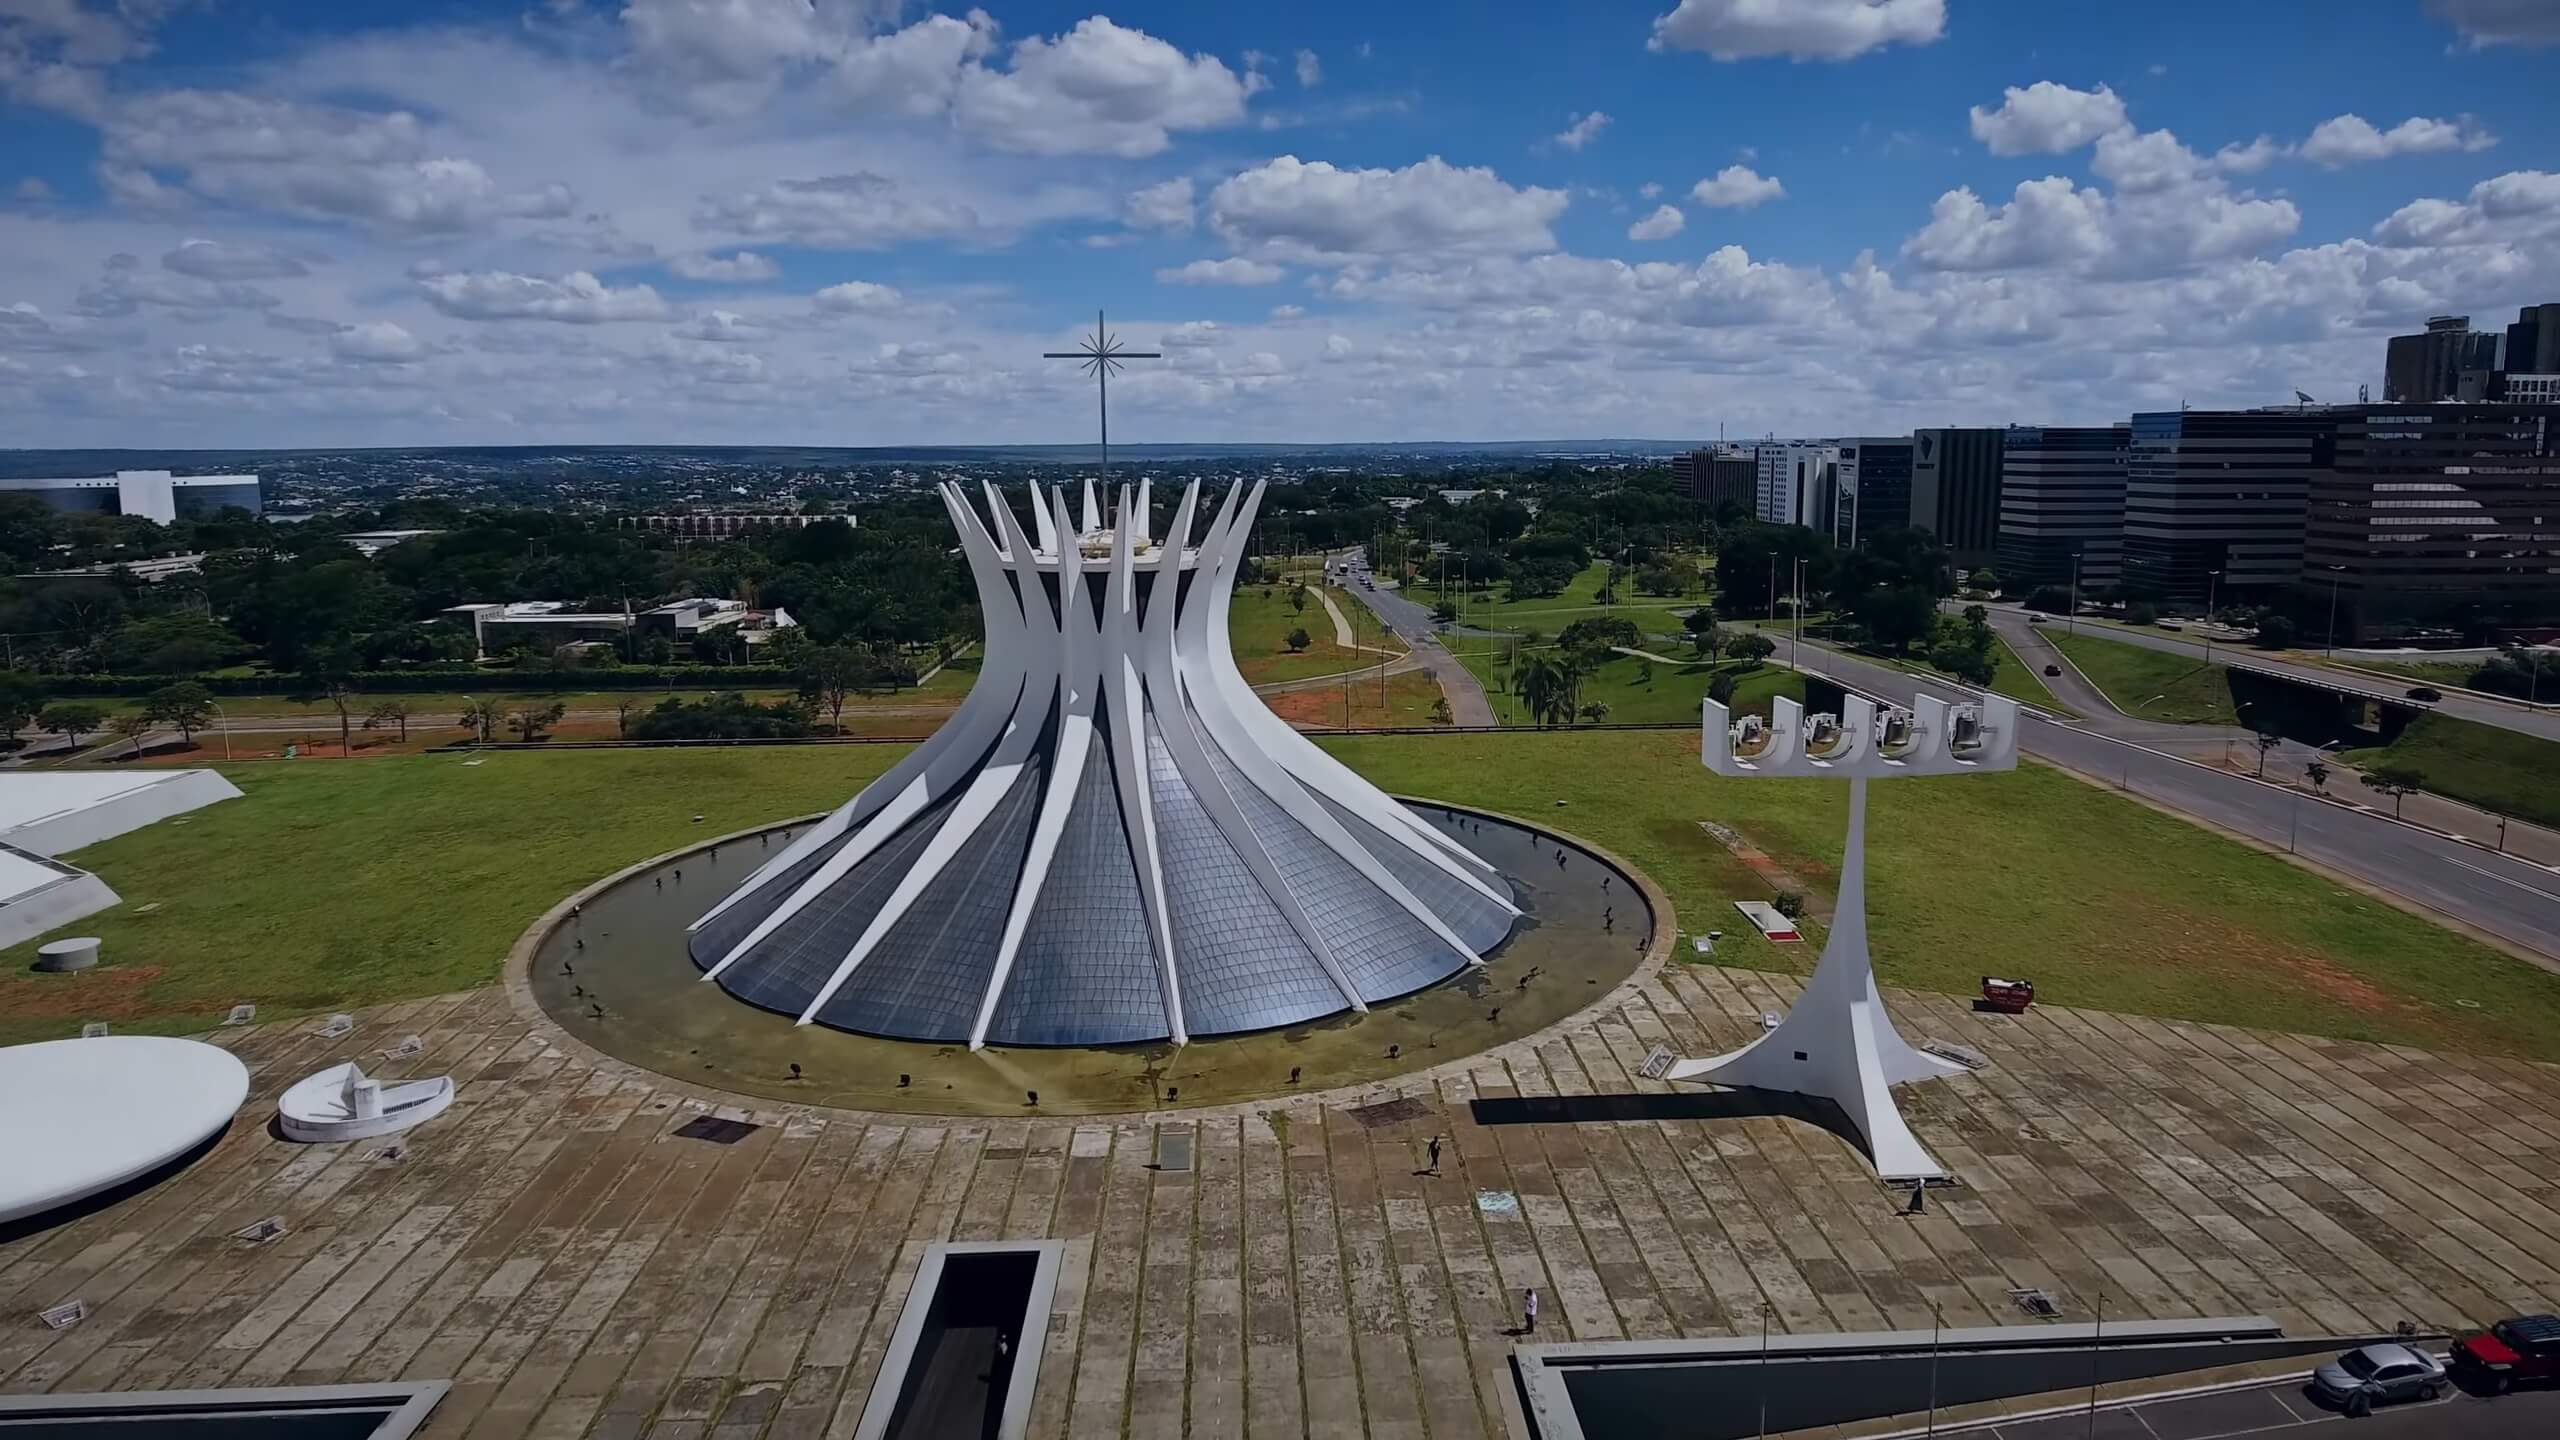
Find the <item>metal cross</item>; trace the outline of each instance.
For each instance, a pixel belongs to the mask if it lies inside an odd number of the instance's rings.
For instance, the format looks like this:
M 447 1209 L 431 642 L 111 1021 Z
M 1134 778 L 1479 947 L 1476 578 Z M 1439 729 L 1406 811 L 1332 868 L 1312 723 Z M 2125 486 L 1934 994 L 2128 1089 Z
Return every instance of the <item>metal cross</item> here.
M 1109 492 L 1107 384 L 1109 376 L 1119 370 L 1124 360 L 1162 358 L 1161 352 L 1140 352 L 1123 348 L 1115 335 L 1105 329 L 1103 312 L 1098 309 L 1096 327 L 1092 335 L 1080 341 L 1077 349 L 1065 352 L 1044 352 L 1043 358 L 1064 358 L 1079 361 L 1083 369 L 1097 379 L 1101 430 L 1101 490 L 1107 496 Z

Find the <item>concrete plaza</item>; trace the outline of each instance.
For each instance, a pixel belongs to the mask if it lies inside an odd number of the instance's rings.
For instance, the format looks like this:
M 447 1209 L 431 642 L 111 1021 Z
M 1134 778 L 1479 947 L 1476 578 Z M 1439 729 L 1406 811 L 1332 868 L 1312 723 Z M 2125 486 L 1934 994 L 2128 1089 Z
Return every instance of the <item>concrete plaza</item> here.
M 1518 1423 L 1507 1363 L 1521 1286 L 1541 1289 L 1540 1340 L 1694 1336 L 1789 1332 L 2023 1323 L 2012 1289 L 2045 1289 L 2071 1320 L 2267 1313 L 2297 1332 L 2475 1324 L 2514 1309 L 2560 1309 L 2560 1067 L 2042 1007 L 2021 1018 L 1974 1015 L 1958 997 L 1894 993 L 1905 1034 L 1974 1046 L 1990 1068 L 1901 1092 L 1916 1131 L 1963 1183 L 1914 1217 L 1836 1137 L 1727 1093 L 1680 1093 L 1632 1077 L 1652 1044 L 1703 1054 L 1738 1044 L 1793 995 L 1790 977 L 1675 964 L 1616 1003 L 1500 1049 L 1376 1088 L 1151 1117 L 928 1119 L 741 1104 L 591 1054 L 502 987 L 375 1009 L 337 1041 L 306 1020 L 220 1033 L 254 1071 L 251 1102 L 213 1151 L 159 1186 L 57 1228 L 0 1241 L 0 1393 L 453 1378 L 431 1435 L 736 1437 L 849 1435 L 927 1242 L 1057 1236 L 1068 1249 L 1031 1429 L 1036 1435 L 1505 1435 Z M 387 1160 L 383 1141 L 292 1147 L 265 1130 L 276 1092 L 326 1062 L 380 1054 L 414 1032 L 424 1053 L 380 1065 L 386 1077 L 455 1073 L 462 1099 Z M 708 1105 L 764 1126 L 729 1146 L 672 1134 Z M 1558 1102 L 1486 1109 L 1634 1118 L 1478 1124 L 1475 1100 Z M 1155 1169 L 1159 1130 L 1195 1136 L 1195 1169 Z M 88 1318 L 54 1333 L 32 1311 L 77 1296 Z M 257 1246 L 230 1233 L 272 1215 L 287 1233 Z M 1417 1173 L 1432 1134 L 1448 1137 L 1438 1175 Z

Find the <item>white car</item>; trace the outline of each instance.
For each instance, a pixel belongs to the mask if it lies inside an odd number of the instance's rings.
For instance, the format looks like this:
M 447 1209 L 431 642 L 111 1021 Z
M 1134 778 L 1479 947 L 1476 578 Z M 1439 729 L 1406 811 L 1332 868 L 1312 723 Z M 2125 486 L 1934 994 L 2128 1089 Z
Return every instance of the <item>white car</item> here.
M 2376 1404 L 2409 1399 L 2429 1402 L 2437 1397 L 2446 1383 L 2445 1369 L 2432 1355 L 2411 1346 L 2383 1342 L 2349 1351 L 2314 1372 L 2310 1387 L 2316 1395 L 2352 1416 L 2365 1415 Z

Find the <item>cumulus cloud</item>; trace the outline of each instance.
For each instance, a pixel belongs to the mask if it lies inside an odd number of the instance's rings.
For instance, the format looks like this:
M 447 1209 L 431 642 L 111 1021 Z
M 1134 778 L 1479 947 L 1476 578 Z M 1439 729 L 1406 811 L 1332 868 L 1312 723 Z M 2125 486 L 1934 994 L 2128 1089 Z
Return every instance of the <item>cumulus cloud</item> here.
M 782 179 L 751 192 L 705 197 L 692 214 L 697 229 L 779 244 L 824 249 L 877 249 L 909 241 L 974 237 L 988 231 L 972 205 L 917 193 L 884 176 L 866 171 L 800 179 Z
M 1313 50 L 1302 49 L 1296 52 L 1294 61 L 1296 78 L 1300 87 L 1313 88 L 1322 82 L 1322 69 L 1320 59 Z
M 268 247 L 227 243 L 216 240 L 189 238 L 161 257 L 162 268 L 199 279 L 218 281 L 269 280 L 307 275 L 308 266 L 296 257 Z
M 1397 169 L 1347 169 L 1285 155 L 1221 181 L 1207 202 L 1212 227 L 1233 245 L 1265 249 L 1279 256 L 1328 261 L 1416 252 L 1511 253 L 1552 249 L 1555 243 L 1550 226 L 1569 204 L 1565 191 L 1507 184 L 1491 168 L 1451 166 L 1437 156 Z
M 2499 45 L 2537 46 L 2560 45 L 2560 9 L 2545 0 L 2427 0 L 2427 11 L 2450 22 L 2473 49 Z
M 1295 304 L 1282 304 L 1272 307 L 1269 313 L 1270 319 L 1275 322 L 1284 323 L 1302 318 L 1306 313 L 1303 307 Z
M 95 318 L 129 317 L 144 307 L 162 307 L 188 317 L 203 317 L 225 310 L 268 310 L 282 303 L 277 297 L 238 281 L 201 279 L 181 273 L 149 270 L 132 254 L 119 253 L 108 256 L 101 279 L 81 290 L 72 309 L 78 314 Z
M 1125 222 L 1132 228 L 1186 233 L 1194 227 L 1196 206 L 1193 180 L 1187 177 L 1180 177 L 1140 189 L 1129 196 L 1124 209 Z
M 1677 207 L 1666 204 L 1656 209 L 1652 214 L 1630 226 L 1627 233 L 1630 240 L 1648 242 L 1664 240 L 1678 234 L 1685 226 L 1685 215 Z
M 1200 286 L 1258 286 L 1276 283 L 1285 278 L 1288 272 L 1282 267 L 1239 257 L 1222 259 L 1199 259 L 1180 267 L 1159 269 L 1154 276 L 1161 283 Z
M 1161 337 L 1161 344 L 1167 349 L 1199 349 L 1217 345 L 1226 337 L 1217 322 L 1197 320 L 1182 323 L 1165 332 Z
M 2298 149 L 2301 156 L 2330 169 L 2409 154 L 2486 150 L 2497 142 L 2468 115 L 2452 120 L 2414 116 L 2385 131 L 2358 115 L 2350 112 L 2319 123 Z
M 1783 185 L 1774 177 L 1762 176 L 1746 165 L 1735 164 L 1693 185 L 1691 195 L 1698 203 L 1715 208 L 1749 209 L 1784 195 Z
M 668 306 L 654 289 L 644 284 L 618 289 L 605 284 L 592 274 L 578 270 L 554 279 L 498 271 L 430 273 L 416 281 L 431 307 L 453 318 L 476 321 L 526 319 L 586 325 L 599 323 L 663 319 Z
M 1650 49 L 1701 51 L 1722 62 L 1779 55 L 1796 60 L 1845 60 L 1895 43 L 1928 44 L 1943 36 L 1946 21 L 1945 0 L 1681 0 L 1676 9 L 1655 19 Z
M 2239 174 L 2254 174 L 2288 151 L 2270 137 L 2263 134 L 2246 144 L 2231 143 L 2221 147 L 2212 159 L 2215 168 L 2226 173 Z
M 1570 151 L 1579 152 L 1599 136 L 1611 122 L 1611 117 L 1604 112 L 1596 110 L 1575 115 L 1565 129 L 1552 137 L 1555 143 Z
M 2505 245 L 2524 240 L 2560 235 L 2560 174 L 2536 170 L 2510 172 L 2474 185 L 2464 200 L 2420 199 L 2400 208 L 2374 228 L 2375 237 L 2387 245 L 2429 249 L 2452 246 Z
M 963 70 L 954 102 L 954 120 L 965 131 L 998 148 L 1033 154 L 1106 154 L 1137 158 L 1162 152 L 1175 132 L 1204 130 L 1235 124 L 1243 118 L 1248 86 L 1221 61 L 1207 55 L 1188 55 L 1148 34 L 1094 15 L 1055 40 L 1031 37 L 1012 46 L 1009 71 L 973 66 Z
M 865 281 L 849 281 L 826 287 L 816 293 L 812 300 L 819 310 L 832 313 L 875 313 L 893 310 L 903 303 L 904 297 L 895 287 Z
M 357 323 L 339 330 L 329 339 L 330 352 L 338 359 L 363 363 L 404 364 L 415 362 L 426 355 L 427 347 L 403 326 L 390 320 Z
M 742 315 L 726 310 L 714 309 L 703 312 L 694 319 L 676 328 L 673 333 L 680 338 L 713 343 L 735 343 L 760 338 L 766 332 Z
M 2126 125 L 2127 113 L 2123 102 L 2103 83 L 2087 92 L 2051 81 L 2038 81 L 2026 87 L 2006 87 L 2002 104 L 1997 109 L 1969 108 L 1971 134 L 1995 155 L 2057 154 L 2074 150 Z
M 1926 269 L 1969 272 L 2062 268 L 2086 273 L 2125 276 L 2169 274 L 2201 262 L 2254 253 L 2298 229 L 2300 214 L 2290 202 L 2233 197 L 2212 186 L 2175 187 L 2156 196 L 2115 199 L 2055 175 L 2018 184 L 2010 200 L 1994 209 L 1967 187 L 1944 193 L 1933 206 L 1930 222 L 1906 241 L 1901 253 Z
M 699 281 L 741 283 L 758 282 L 778 278 L 780 267 L 769 258 L 751 251 L 740 250 L 726 256 L 707 253 L 681 255 L 669 262 L 669 269 L 680 277 Z

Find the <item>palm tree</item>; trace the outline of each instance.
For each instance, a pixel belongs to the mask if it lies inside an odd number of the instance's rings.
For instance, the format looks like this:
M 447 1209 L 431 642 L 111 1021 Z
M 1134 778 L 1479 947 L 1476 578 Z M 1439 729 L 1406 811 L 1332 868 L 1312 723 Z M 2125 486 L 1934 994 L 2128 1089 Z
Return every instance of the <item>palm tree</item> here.
M 1579 678 L 1568 663 L 1549 655 L 1534 655 L 1522 660 L 1515 670 L 1513 688 L 1535 721 L 1543 728 L 1569 722 L 1575 712 Z

